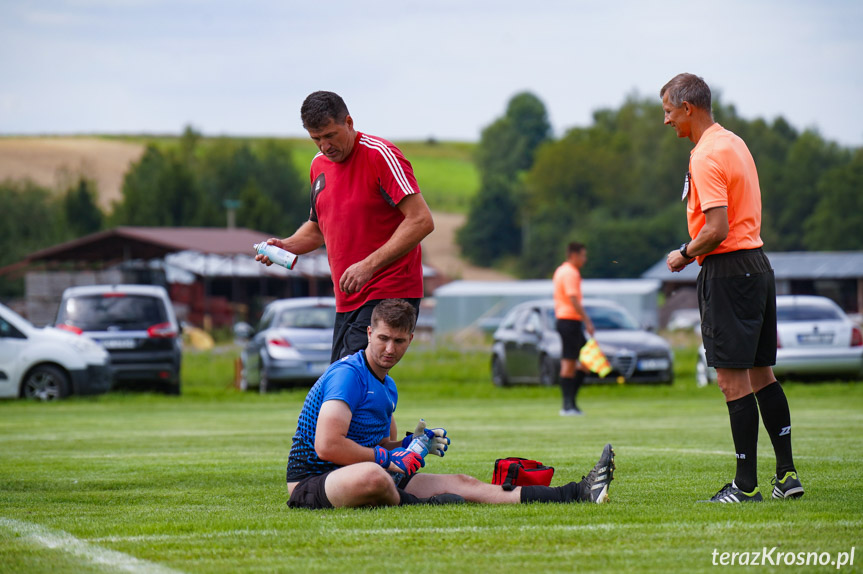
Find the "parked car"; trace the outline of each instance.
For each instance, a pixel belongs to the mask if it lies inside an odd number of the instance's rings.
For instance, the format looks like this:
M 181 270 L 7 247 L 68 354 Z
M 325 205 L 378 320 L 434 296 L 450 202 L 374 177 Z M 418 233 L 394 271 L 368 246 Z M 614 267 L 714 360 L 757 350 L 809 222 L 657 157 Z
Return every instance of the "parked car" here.
M 777 297 L 777 331 L 778 343 L 776 365 L 772 368 L 778 378 L 820 379 L 847 378 L 863 381 L 863 334 L 860 327 L 849 318 L 835 302 L 828 298 L 819 296 L 781 295 Z M 699 386 L 704 386 L 711 382 L 716 382 L 716 370 L 707 366 L 704 349 L 701 345 L 696 370 L 696 381 Z
M 106 350 L 94 342 L 51 327 L 38 328 L 4 305 L 0 304 L 0 398 L 24 397 L 46 401 L 64 398 L 70 394 L 80 395 L 101 393 L 110 389 L 111 383 L 110 359 Z
M 509 311 L 494 334 L 491 362 L 493 383 L 500 386 L 516 383 L 538 383 L 552 385 L 558 382 L 562 340 L 556 330 L 553 299 L 529 301 L 518 305 Z M 671 383 L 673 379 L 673 354 L 669 343 L 659 336 L 641 328 L 625 308 L 610 300 L 584 299 L 583 304 L 595 327 L 595 339 L 611 364 L 612 372 L 603 379 L 592 373 L 587 376 L 587 382 L 619 381 L 645 383 Z
M 181 382 L 182 344 L 179 325 L 167 292 L 162 286 L 117 284 L 71 287 L 64 290 L 55 323 L 56 327 L 97 341 L 110 352 L 114 387 L 153 388 L 171 394 L 180 394 Z
M 253 330 L 249 325 L 242 323 L 235 326 L 235 334 L 246 343 L 241 355 L 241 388 L 258 388 L 260 393 L 266 393 L 279 384 L 311 383 L 318 379 L 330 365 L 333 331 L 335 320 L 335 299 L 331 297 L 304 297 L 273 301 L 266 306 L 257 329 Z

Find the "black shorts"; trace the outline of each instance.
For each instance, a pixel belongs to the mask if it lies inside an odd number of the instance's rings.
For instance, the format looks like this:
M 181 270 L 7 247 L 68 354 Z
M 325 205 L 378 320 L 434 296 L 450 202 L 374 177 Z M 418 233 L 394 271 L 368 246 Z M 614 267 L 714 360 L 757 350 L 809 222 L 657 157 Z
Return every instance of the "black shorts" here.
M 777 342 L 776 319 L 776 297 L 774 273 L 766 256 L 760 248 L 707 256 L 704 261 L 697 280 L 697 288 L 703 340 L 708 367 L 745 369 L 775 365 Z
M 296 485 L 287 503 L 290 508 L 325 509 L 334 508 L 326 495 L 325 488 L 325 483 L 328 476 L 332 471 L 325 473 L 305 478 L 300 480 Z M 402 490 L 406 487 L 415 474 L 408 476 L 394 475 L 394 479 L 397 484 L 397 489 Z
M 377 299 L 368 301 L 355 310 L 337 313 L 333 333 L 333 339 L 331 357 L 331 363 L 365 348 L 368 342 L 367 328 L 371 322 L 371 316 L 375 306 L 383 300 Z M 421 298 L 405 298 L 404 300 L 411 304 L 415 309 L 418 317 Z
M 562 343 L 562 350 L 561 359 L 578 360 L 581 349 L 587 341 L 584 334 L 583 322 L 579 320 L 561 319 L 557 319 L 556 324 L 557 330 L 561 337 Z
M 333 507 L 326 495 L 325 488 L 325 483 L 327 476 L 331 473 L 326 473 L 305 478 L 299 481 L 296 485 L 287 503 L 290 508 L 327 509 Z

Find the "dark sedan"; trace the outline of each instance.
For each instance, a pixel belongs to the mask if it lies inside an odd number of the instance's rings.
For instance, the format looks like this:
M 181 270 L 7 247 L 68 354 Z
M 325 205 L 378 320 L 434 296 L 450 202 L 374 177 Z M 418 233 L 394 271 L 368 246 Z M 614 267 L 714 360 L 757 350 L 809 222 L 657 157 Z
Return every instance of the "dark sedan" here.
M 257 387 L 262 394 L 280 384 L 313 383 L 330 365 L 333 330 L 335 319 L 335 299 L 330 297 L 321 298 L 304 297 L 274 301 L 265 307 L 257 331 L 253 333 L 248 325 L 239 325 L 234 329 L 244 339 L 249 338 L 241 354 L 242 370 L 241 388 Z
M 557 384 L 559 376 L 561 341 L 555 327 L 556 322 L 553 301 L 549 299 L 524 302 L 511 309 L 495 332 L 492 353 L 492 378 L 495 385 L 504 386 L 513 383 L 539 383 L 547 385 Z M 587 376 L 587 382 L 671 383 L 673 379 L 673 355 L 669 343 L 657 335 L 640 328 L 627 310 L 613 301 L 598 299 L 585 299 L 583 304 L 595 327 L 595 338 L 612 366 L 612 372 L 603 379 L 592 373 Z

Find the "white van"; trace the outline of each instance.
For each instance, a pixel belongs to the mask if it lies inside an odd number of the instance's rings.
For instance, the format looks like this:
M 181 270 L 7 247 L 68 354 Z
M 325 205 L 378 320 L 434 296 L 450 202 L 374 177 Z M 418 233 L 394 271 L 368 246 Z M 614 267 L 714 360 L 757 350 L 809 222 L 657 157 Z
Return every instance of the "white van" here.
M 38 328 L 4 305 L 0 304 L 0 397 L 5 398 L 23 397 L 44 400 L 60 399 L 72 394 L 93 394 L 107 392 L 111 387 L 111 375 L 109 355 L 103 347 L 92 341 L 51 327 Z

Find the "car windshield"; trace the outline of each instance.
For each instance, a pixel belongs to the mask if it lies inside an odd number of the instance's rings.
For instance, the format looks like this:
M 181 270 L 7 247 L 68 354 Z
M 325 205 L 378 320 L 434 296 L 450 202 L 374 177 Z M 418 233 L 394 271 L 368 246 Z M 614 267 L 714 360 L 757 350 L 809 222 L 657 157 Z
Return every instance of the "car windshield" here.
M 57 324 L 64 324 L 80 328 L 84 331 L 95 331 L 118 330 L 124 331 L 137 330 L 144 330 L 154 325 L 167 322 L 168 318 L 161 300 L 157 298 L 143 295 L 130 295 L 112 293 L 72 297 L 66 300 L 59 310 Z
M 334 307 L 326 306 L 320 307 L 313 307 L 289 309 L 282 311 L 274 326 L 280 328 L 324 329 L 332 329 L 335 321 L 335 311 Z
M 602 306 L 586 306 L 585 309 L 594 325 L 595 329 L 600 330 L 638 330 L 639 328 L 635 321 L 626 313 L 618 309 Z
M 597 306 L 584 306 L 587 312 L 597 330 L 638 330 L 639 328 L 633 318 L 623 311 L 611 307 Z M 555 325 L 555 319 L 554 308 L 547 308 L 547 315 L 550 324 Z
M 777 309 L 777 321 L 782 322 L 797 322 L 814 321 L 839 320 L 842 318 L 837 310 L 827 306 L 805 305 L 791 305 L 787 306 L 779 306 Z

